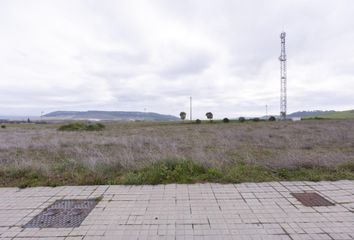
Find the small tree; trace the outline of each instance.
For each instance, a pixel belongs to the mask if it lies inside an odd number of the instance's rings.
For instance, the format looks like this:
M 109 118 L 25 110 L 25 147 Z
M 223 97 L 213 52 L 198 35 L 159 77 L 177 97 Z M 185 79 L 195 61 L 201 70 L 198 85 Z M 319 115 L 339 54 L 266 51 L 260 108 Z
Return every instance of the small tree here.
M 185 120 L 186 116 L 186 113 L 184 112 L 180 112 L 180 116 L 181 120 Z
M 196 119 L 196 124 L 201 124 L 201 120 L 200 119 Z
M 243 117 L 239 117 L 239 122 L 245 122 L 246 119 Z
M 229 121 L 229 119 L 228 118 L 224 118 L 223 121 L 224 123 L 228 123 Z
M 213 114 L 210 112 L 208 112 L 207 111 L 206 116 L 211 122 L 213 118 Z
M 276 121 L 276 118 L 274 116 L 270 116 L 268 120 L 271 121 Z

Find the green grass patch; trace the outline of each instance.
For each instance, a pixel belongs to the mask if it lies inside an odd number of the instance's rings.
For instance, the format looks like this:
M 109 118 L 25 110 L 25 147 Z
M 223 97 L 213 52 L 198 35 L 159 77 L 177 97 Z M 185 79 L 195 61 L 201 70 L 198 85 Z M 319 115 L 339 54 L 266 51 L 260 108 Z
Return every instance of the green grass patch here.
M 321 181 L 325 180 L 328 181 L 332 181 L 344 179 L 354 180 L 354 172 L 336 168 L 337 169 L 332 169 L 325 167 L 304 168 L 300 167 L 300 168 L 289 170 L 291 169 L 280 169 L 277 174 L 282 180 L 293 181 Z
M 261 166 L 257 165 L 249 164 L 239 163 L 232 166 L 226 170 L 225 175 L 222 180 L 225 182 L 239 183 L 244 182 L 256 182 L 273 181 L 277 181 L 281 180 L 277 175 L 277 174 L 272 171 L 271 170 Z
M 131 171 L 124 175 L 122 179 L 123 184 L 156 184 L 179 183 L 192 183 L 197 181 L 201 179 L 201 176 L 205 175 L 207 171 L 203 166 L 194 162 L 190 160 L 168 160 L 155 163 L 150 166 L 135 171 Z
M 0 169 L 0 186 L 12 186 L 23 187 L 42 186 L 81 185 L 122 184 L 130 184 L 134 185 L 147 184 L 192 183 L 205 182 L 228 183 L 256 182 L 277 181 L 304 181 L 339 180 L 343 179 L 354 180 L 354 161 L 339 165 L 335 168 L 323 167 L 311 165 L 301 166 L 292 169 L 288 168 L 272 169 L 258 165 L 239 162 L 222 168 L 206 167 L 192 160 L 182 160 L 174 159 L 157 162 L 139 169 L 133 169 L 129 170 L 125 169 L 120 165 L 106 164 L 101 164 L 97 165 L 93 168 L 88 167 L 82 163 L 71 159 L 64 159 L 66 160 L 57 161 L 51 166 L 50 170 L 34 169 L 27 167 L 23 169 L 17 169 L 14 167 L 8 167 Z
M 12 187 L 15 186 L 22 188 L 34 186 L 44 185 L 48 185 L 47 178 L 42 172 L 41 170 L 29 169 L 31 168 L 18 169 L 10 167 L 10 168 L 0 170 L 0 185 L 5 187 L 10 186 Z
M 354 173 L 354 160 L 352 161 L 338 165 L 337 169 L 340 171 L 350 172 Z
M 64 125 L 61 126 L 57 129 L 60 131 L 101 131 L 105 129 L 105 125 L 104 125 L 101 123 L 89 124 L 85 124 L 81 122 L 73 122 L 75 123 L 71 123 Z

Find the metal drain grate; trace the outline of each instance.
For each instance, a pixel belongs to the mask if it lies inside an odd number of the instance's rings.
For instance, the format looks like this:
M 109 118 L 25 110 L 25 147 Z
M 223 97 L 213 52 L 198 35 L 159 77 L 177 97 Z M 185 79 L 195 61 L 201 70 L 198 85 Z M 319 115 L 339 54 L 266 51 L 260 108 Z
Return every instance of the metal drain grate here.
M 51 205 L 36 216 L 33 219 L 23 226 L 25 228 L 67 228 L 78 227 L 96 205 L 98 201 L 97 199 L 75 200 L 57 200 Z
M 333 206 L 334 204 L 323 197 L 316 193 L 291 193 L 292 197 L 293 196 L 305 206 L 309 207 L 322 206 Z

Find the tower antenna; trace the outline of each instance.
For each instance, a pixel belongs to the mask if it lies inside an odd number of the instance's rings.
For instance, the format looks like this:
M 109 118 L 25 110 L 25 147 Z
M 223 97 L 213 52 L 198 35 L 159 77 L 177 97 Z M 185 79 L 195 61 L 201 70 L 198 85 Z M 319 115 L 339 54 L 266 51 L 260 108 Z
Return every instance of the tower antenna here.
M 286 119 L 287 111 L 287 67 L 286 48 L 285 41 L 286 33 L 282 32 L 280 36 L 281 40 L 281 54 L 279 58 L 280 62 L 280 74 L 281 80 L 280 99 L 280 117 L 281 121 Z

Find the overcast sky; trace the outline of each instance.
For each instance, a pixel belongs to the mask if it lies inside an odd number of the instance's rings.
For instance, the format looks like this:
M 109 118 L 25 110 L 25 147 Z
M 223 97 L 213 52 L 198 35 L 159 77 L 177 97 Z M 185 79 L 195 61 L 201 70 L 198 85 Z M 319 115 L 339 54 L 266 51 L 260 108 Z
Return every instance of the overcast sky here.
M 118 110 L 147 111 L 178 115 L 180 111 L 189 112 L 189 96 L 193 96 L 194 118 L 205 118 L 205 112 L 212 111 L 215 118 L 246 116 L 259 116 L 265 114 L 265 105 L 269 105 L 269 112 L 277 115 L 279 111 L 280 79 L 279 75 L 280 33 L 284 30 L 287 34 L 288 76 L 288 112 L 303 110 L 337 110 L 354 109 L 354 1 L 326 0 L 251 0 L 247 1 L 191 0 L 110 1 L 106 0 L 86 1 L 74 0 L 41 1 L 31 0 L 0 0 L 0 115 L 40 115 L 41 111 L 48 112 L 58 110 Z

